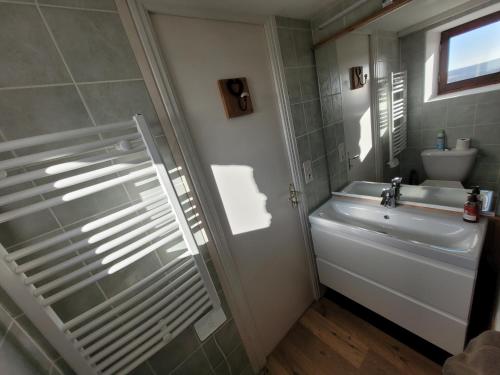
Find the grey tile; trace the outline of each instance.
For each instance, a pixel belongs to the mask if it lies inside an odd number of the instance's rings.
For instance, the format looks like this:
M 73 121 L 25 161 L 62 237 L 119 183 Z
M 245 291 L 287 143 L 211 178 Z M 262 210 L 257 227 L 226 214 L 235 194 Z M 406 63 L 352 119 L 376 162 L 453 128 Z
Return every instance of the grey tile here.
M 314 65 L 314 56 L 312 46 L 312 36 L 310 30 L 293 30 L 293 37 L 295 48 L 296 55 L 297 59 L 297 64 L 300 66 L 310 66 Z
M 130 120 L 134 114 L 143 114 L 153 135 L 162 135 L 163 131 L 147 90 L 142 80 L 138 81 L 118 82 L 111 83 L 93 84 L 79 85 L 83 96 L 95 120 L 99 124 L 104 124 L 113 122 Z
M 38 345 L 51 360 L 55 360 L 61 356 L 59 354 L 47 340 L 43 334 L 34 325 L 24 314 L 23 316 L 17 319 L 17 322 L 31 338 L 34 342 L 35 341 Z
M 278 28 L 278 36 L 283 64 L 286 67 L 292 67 L 297 66 L 297 59 L 293 37 L 293 31 L 289 29 Z
M 291 106 L 291 111 L 295 136 L 295 137 L 299 137 L 303 135 L 307 132 L 307 128 L 305 120 L 304 113 L 303 105 L 301 104 L 294 104 L 292 105 Z
M 246 353 L 244 347 L 241 345 L 235 349 L 228 357 L 228 362 L 231 369 L 231 374 L 241 374 L 245 369 L 245 368 L 249 366 L 249 361 Z
M 307 131 L 310 132 L 316 130 L 321 129 L 323 125 L 320 101 L 318 100 L 312 100 L 314 101 L 307 102 L 303 104 L 305 119 L 307 127 Z
M 289 99 L 292 104 L 296 103 L 301 100 L 300 77 L 300 73 L 299 69 L 287 68 L 285 71 L 285 76 L 287 88 Z
M 481 183 L 479 182 L 485 183 L 487 182 L 492 183 L 496 183 L 499 175 L 500 168 L 500 164 L 476 163 L 473 169 L 471 174 L 468 179 L 471 183 Z
M 332 95 L 332 122 L 338 123 L 336 122 L 342 121 L 343 117 L 342 106 L 342 95 L 340 94 L 336 94 Z
M 22 313 L 22 311 L 17 305 L 5 291 L 1 286 L 0 289 L 0 306 L 4 308 L 7 313 L 12 317 L 16 317 Z
M 309 140 L 309 135 L 305 135 L 296 139 L 299 156 L 301 163 L 305 162 L 303 161 L 311 160 L 311 150 Z
M 55 47 L 52 42 L 39 14 L 36 7 L 28 5 L 0 3 L 0 40 L 0 49 L 5 52 L 0 55 L 0 87 L 31 85 L 70 82 L 69 77 Z
M 330 95 L 331 96 L 322 97 L 321 100 L 321 107 L 322 111 L 323 125 L 326 126 L 334 122 L 333 104 L 332 100 L 332 96 Z
M 492 125 L 488 125 L 476 126 L 474 129 L 473 143 L 477 146 L 492 144 L 500 144 L 500 123 Z
M 76 81 L 98 81 L 137 78 L 141 77 L 139 70 L 118 14 L 101 12 L 94 12 L 48 7 L 42 7 L 42 11 L 46 18 L 48 23 Z
M 148 362 L 144 362 L 141 364 L 129 373 L 131 375 L 155 375 L 149 366 Z
M 8 332 L 0 349 L 0 373 L 3 374 L 29 375 L 34 374 L 49 374 L 51 366 L 51 362 L 35 345 L 20 327 L 16 324 L 12 324 Z
M 0 128 L 8 140 L 62 131 L 93 126 L 76 90 L 73 86 L 61 86 L 59 87 L 51 87 L 27 89 L 0 91 L 0 108 L 3 118 Z
M 187 359 L 189 355 L 195 351 L 199 346 L 199 342 L 192 327 L 189 327 L 173 340 L 170 342 L 158 352 L 149 359 L 149 361 L 154 371 L 158 374 L 167 374 L 169 373 Z
M 318 78 L 319 93 L 320 97 L 323 97 L 329 95 L 333 93 L 332 88 L 332 84 L 331 79 L 330 70 L 327 66 L 321 65 L 316 66 Z
M 214 369 L 220 365 L 224 360 L 223 354 L 222 353 L 215 342 L 215 340 L 213 336 L 212 336 L 205 341 L 202 348 L 211 364 Z
M 421 125 L 422 129 L 444 129 L 446 122 L 446 118 L 447 108 L 446 103 L 440 102 L 432 102 L 424 104 L 422 111 L 423 111 L 422 121 Z
M 114 0 L 39 0 L 39 3 L 43 5 L 45 4 L 50 5 L 69 7 L 82 8 L 90 9 L 109 10 L 116 10 L 116 6 Z
M 407 118 L 408 124 L 408 128 L 411 129 L 416 130 L 421 128 L 422 112 L 422 105 L 420 104 L 414 104 L 412 105 L 408 104 L 408 109 L 407 113 L 408 119 Z
M 315 160 L 325 155 L 326 154 L 324 141 L 323 130 L 319 130 L 309 134 L 310 143 L 311 151 L 311 160 Z
M 212 372 L 208 361 L 203 352 L 201 348 L 196 351 L 183 363 L 176 369 L 171 373 L 174 375 L 189 375 L 196 374 L 203 375 L 212 374 Z
M 59 301 L 52 306 L 60 318 L 65 322 L 70 320 L 86 311 L 90 308 L 105 301 L 104 297 L 96 284 L 92 284 Z
M 325 148 L 327 152 L 331 152 L 332 150 L 336 149 L 337 145 L 336 134 L 334 125 L 331 125 L 324 128 L 325 144 Z
M 329 174 L 328 165 L 325 157 L 313 162 L 313 170 L 314 182 L 313 180 L 317 201 L 318 199 L 318 205 L 322 204 L 326 200 L 330 197 Z
M 0 346 L 7 331 L 9 327 L 13 320 L 13 319 L 4 308 L 0 305 Z
M 49 210 L 42 210 L 0 224 L 0 241 L 5 247 L 9 247 L 21 242 L 25 241 L 51 231 L 56 230 L 59 226 Z M 16 209 L 26 205 L 34 204 L 40 202 L 42 198 L 34 197 L 22 201 L 3 206 L 3 210 L 7 211 Z M 19 184 L 11 188 L 2 189 L 1 195 L 26 189 L 33 186 L 29 183 Z
M 215 333 L 215 339 L 222 351 L 227 356 L 237 347 L 241 344 L 241 342 L 239 334 L 235 324 L 233 320 L 229 320 Z
M 500 123 L 500 105 L 496 102 L 481 102 L 477 104 L 475 124 L 481 124 Z
M 319 97 L 319 93 L 318 86 L 316 71 L 315 67 L 311 67 L 307 68 L 300 68 L 300 80 L 301 92 L 302 100 L 307 100 L 314 99 Z
M 437 133 L 438 131 L 433 129 L 431 130 L 427 130 L 427 129 L 421 131 L 421 142 L 420 147 L 427 149 L 428 148 L 435 148 L 436 146 L 436 141 Z
M 476 105 L 468 100 L 453 100 L 448 103 L 448 113 L 446 126 L 447 128 L 451 127 L 468 126 L 472 125 L 474 122 L 475 109 Z M 500 122 L 500 116 L 499 119 Z
M 149 275 L 161 267 L 158 258 L 152 253 L 138 260 L 119 271 L 108 276 L 100 281 L 100 285 L 107 297 L 109 298 L 135 284 Z
M 335 133 L 337 146 L 341 143 L 344 143 L 345 139 L 344 132 L 344 126 L 343 122 L 339 122 L 334 124 L 335 129 Z
M 62 375 L 74 375 L 76 374 L 71 367 L 67 364 L 65 360 L 61 358 L 60 358 L 54 362 L 54 364 L 59 370 Z
M 336 149 L 327 154 L 328 167 L 329 171 L 328 172 L 330 176 L 337 174 L 342 170 L 342 165 L 339 158 L 338 150 Z
M 422 136 L 422 132 L 419 129 L 415 130 L 409 129 L 407 133 L 408 147 L 412 147 L 417 148 L 421 147 Z

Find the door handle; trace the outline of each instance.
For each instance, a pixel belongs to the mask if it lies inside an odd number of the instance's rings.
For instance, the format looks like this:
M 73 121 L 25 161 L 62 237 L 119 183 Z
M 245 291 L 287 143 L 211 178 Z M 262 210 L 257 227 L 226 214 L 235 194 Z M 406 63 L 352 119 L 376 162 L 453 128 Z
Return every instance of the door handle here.
M 352 160 L 355 160 L 360 158 L 360 154 L 356 154 L 358 155 L 355 155 L 351 157 L 348 156 L 348 169 L 351 169 L 352 166 L 351 163 Z
M 288 199 L 294 209 L 295 208 L 297 207 L 299 202 L 298 199 L 298 193 L 299 193 L 295 188 L 292 182 L 289 185 L 289 195 Z

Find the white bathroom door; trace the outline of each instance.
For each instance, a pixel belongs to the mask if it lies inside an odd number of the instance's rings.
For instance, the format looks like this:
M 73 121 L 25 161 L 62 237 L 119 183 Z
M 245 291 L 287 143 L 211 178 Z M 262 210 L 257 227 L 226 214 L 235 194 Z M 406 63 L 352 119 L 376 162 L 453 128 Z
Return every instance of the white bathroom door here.
M 312 301 L 313 296 L 304 241 L 297 210 L 288 203 L 288 186 L 292 179 L 281 131 L 277 101 L 263 25 L 153 14 L 152 23 L 190 131 L 219 214 L 222 219 L 229 246 L 236 264 L 258 333 L 264 353 L 268 355 Z M 246 77 L 255 113 L 230 119 L 226 116 L 218 89 L 218 79 Z
M 342 88 L 342 101 L 343 119 L 345 138 L 346 156 L 348 164 L 348 176 L 350 181 L 376 181 L 375 155 L 371 114 L 370 85 L 370 76 L 365 86 L 351 91 L 350 84 L 349 68 L 357 66 L 363 66 L 363 74 L 369 74 L 369 65 L 370 61 L 369 50 L 369 35 L 350 33 L 336 41 L 338 61 Z

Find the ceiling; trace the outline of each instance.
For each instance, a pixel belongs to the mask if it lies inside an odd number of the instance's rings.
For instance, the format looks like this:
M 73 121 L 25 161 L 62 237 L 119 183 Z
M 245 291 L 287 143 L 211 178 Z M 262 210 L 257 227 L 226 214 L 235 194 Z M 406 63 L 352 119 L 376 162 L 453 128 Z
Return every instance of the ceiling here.
M 185 11 L 193 10 L 200 14 L 204 12 L 208 14 L 217 12 L 226 14 L 243 15 L 262 17 L 273 15 L 277 15 L 294 18 L 309 19 L 320 10 L 339 0 L 157 0 L 156 3 L 160 3 L 167 4 L 174 9 L 182 9 Z

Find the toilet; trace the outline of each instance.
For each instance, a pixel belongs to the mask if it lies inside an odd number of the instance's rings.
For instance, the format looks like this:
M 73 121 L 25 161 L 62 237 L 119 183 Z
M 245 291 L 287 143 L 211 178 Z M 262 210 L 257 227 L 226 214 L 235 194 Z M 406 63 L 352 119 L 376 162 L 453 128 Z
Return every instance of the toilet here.
M 463 150 L 454 149 L 442 151 L 442 150 L 431 149 L 422 151 L 421 154 L 424 168 L 427 175 L 428 179 L 421 184 L 427 186 L 434 186 L 454 188 L 464 188 L 462 184 L 469 174 L 474 164 L 478 150 L 474 148 Z

